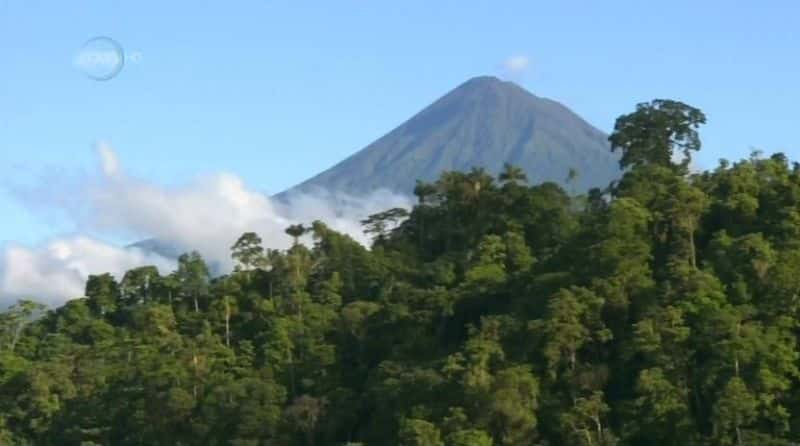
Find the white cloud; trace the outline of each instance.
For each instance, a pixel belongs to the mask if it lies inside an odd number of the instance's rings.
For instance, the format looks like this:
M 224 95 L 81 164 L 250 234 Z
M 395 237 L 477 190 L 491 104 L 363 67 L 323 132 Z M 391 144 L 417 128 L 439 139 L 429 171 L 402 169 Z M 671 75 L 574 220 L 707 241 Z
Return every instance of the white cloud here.
M 531 63 L 529 57 L 522 55 L 515 55 L 508 58 L 504 61 L 502 65 L 505 72 L 509 75 L 519 75 L 525 72 L 529 69 Z
M 33 248 L 16 245 L 6 246 L 0 254 L 0 307 L 4 307 L 18 299 L 29 298 L 51 305 L 61 304 L 66 299 L 83 296 L 85 282 L 89 274 L 105 272 L 109 272 L 119 279 L 126 270 L 143 265 L 155 265 L 163 272 L 173 270 L 174 261 L 135 248 L 127 249 L 119 248 L 91 238 L 79 236 L 54 240 L 42 246 Z
M 113 150 L 106 144 L 99 144 L 98 149 L 101 165 L 99 174 L 80 179 L 72 184 L 57 173 L 53 180 L 62 186 L 58 192 L 41 188 L 15 191 L 31 209 L 49 212 L 56 208 L 75 222 L 76 226 L 84 231 L 135 240 L 153 237 L 166 242 L 183 251 L 196 249 L 209 261 L 226 270 L 231 269 L 230 247 L 243 232 L 252 231 L 259 233 L 266 247 L 276 249 L 287 248 L 292 240 L 283 231 L 291 224 L 322 220 L 333 229 L 346 233 L 366 245 L 368 238 L 363 234 L 360 222 L 367 215 L 393 207 L 411 207 L 411 198 L 380 190 L 364 198 L 324 193 L 290 195 L 286 203 L 273 200 L 262 193 L 247 187 L 240 177 L 227 173 L 199 177 L 187 184 L 176 187 L 167 187 L 145 180 L 125 175 Z M 147 264 L 168 265 L 166 259 L 136 251 L 122 249 L 91 239 L 79 237 L 57 240 L 41 248 L 9 247 L 1 254 L 4 260 L 0 265 L 0 305 L 21 295 L 45 298 L 52 304 L 81 294 L 87 274 L 107 272 L 120 273 L 132 267 Z

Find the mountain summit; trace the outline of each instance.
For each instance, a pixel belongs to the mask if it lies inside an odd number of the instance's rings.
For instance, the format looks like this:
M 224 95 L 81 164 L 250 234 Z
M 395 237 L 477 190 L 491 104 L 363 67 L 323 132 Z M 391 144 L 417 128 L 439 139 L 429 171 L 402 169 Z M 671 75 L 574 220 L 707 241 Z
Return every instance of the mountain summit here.
M 592 187 L 603 187 L 620 176 L 618 156 L 610 151 L 607 135 L 592 126 L 560 103 L 534 95 L 514 83 L 487 76 L 470 79 L 445 95 L 401 125 L 363 149 L 325 171 L 285 192 L 310 192 L 321 190 L 359 195 L 382 187 L 396 192 L 411 193 L 417 179 L 428 181 L 436 180 L 443 171 L 462 170 L 481 167 L 496 175 L 506 162 L 521 167 L 526 173 L 531 183 L 554 181 L 576 192 L 585 191 Z M 568 186 L 567 178 L 572 168 L 578 174 Z

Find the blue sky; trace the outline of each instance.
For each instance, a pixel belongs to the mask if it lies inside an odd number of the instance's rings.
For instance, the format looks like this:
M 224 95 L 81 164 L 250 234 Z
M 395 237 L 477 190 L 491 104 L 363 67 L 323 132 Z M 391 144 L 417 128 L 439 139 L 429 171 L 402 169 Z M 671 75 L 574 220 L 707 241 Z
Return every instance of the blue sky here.
M 94 147 L 98 140 L 111 144 L 125 169 L 138 177 L 163 185 L 180 185 L 199 175 L 222 171 L 238 174 L 253 190 L 275 193 L 319 172 L 366 145 L 466 79 L 481 74 L 507 75 L 502 63 L 512 57 L 526 57 L 530 64 L 513 77 L 533 93 L 563 102 L 599 128 L 608 132 L 617 116 L 631 110 L 637 102 L 658 98 L 675 98 L 704 109 L 710 121 L 703 131 L 705 149 L 698 159 L 700 166 L 712 167 L 720 157 L 739 159 L 755 147 L 800 158 L 797 105 L 800 101 L 800 1 L 674 1 L 664 2 L 614 1 L 518 1 L 288 2 L 266 1 L 213 2 L 0 0 L 0 184 L 37 184 L 42 191 L 59 187 L 52 172 L 90 172 L 97 163 Z M 34 244 L 66 232 L 81 232 L 77 223 L 58 216 L 33 212 L 4 188 L 0 192 L 0 240 Z M 106 83 L 90 80 L 74 67 L 74 55 L 86 40 L 99 35 L 110 36 L 141 59 L 127 64 L 119 75 Z

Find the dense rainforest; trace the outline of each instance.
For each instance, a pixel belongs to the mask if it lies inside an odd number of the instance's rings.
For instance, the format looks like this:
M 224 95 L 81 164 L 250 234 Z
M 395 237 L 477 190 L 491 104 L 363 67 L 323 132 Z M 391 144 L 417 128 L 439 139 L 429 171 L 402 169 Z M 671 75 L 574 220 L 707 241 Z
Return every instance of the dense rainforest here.
M 374 241 L 369 249 L 318 221 L 286 228 L 295 243 L 288 251 L 265 248 L 257 234 L 245 233 L 230 249 L 238 267 L 228 275 L 214 278 L 197 252 L 181 255 L 176 271 L 167 273 L 145 265 L 116 279 L 108 274 L 90 276 L 83 297 L 49 310 L 31 301 L 20 301 L 0 315 L 0 445 L 296 445 L 429 446 L 800 445 L 800 165 L 779 154 L 766 157 L 756 152 L 742 162 L 721 161 L 715 169 L 699 173 L 690 169 L 691 154 L 700 148 L 699 127 L 706 121 L 702 111 L 676 101 L 655 100 L 618 119 L 609 141 L 626 173 L 618 182 L 578 197 L 554 183 L 529 185 L 522 170 L 509 165 L 496 179 L 481 170 L 445 173 L 434 183 L 417 183 L 418 204 L 412 210 L 390 209 L 363 220 Z M 567 185 L 581 172 L 569 171 Z

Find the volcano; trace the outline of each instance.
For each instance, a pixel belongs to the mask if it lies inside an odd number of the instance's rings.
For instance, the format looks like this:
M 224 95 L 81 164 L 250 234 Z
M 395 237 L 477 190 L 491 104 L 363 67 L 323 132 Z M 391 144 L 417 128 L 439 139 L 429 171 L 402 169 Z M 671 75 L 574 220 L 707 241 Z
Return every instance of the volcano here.
M 621 176 L 618 155 L 610 151 L 607 135 L 558 102 L 534 95 L 515 83 L 487 76 L 471 79 L 449 92 L 396 128 L 366 147 L 330 168 L 282 193 L 278 197 L 285 197 L 294 193 L 342 193 L 358 196 L 380 188 L 400 193 L 412 193 L 416 180 L 433 181 L 444 171 L 465 171 L 478 166 L 495 175 L 508 163 L 523 168 L 531 184 L 549 181 L 558 183 L 571 192 L 580 193 L 594 187 L 604 187 Z M 578 175 L 569 176 L 570 170 Z

